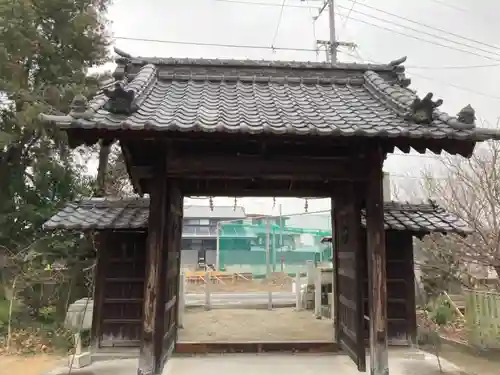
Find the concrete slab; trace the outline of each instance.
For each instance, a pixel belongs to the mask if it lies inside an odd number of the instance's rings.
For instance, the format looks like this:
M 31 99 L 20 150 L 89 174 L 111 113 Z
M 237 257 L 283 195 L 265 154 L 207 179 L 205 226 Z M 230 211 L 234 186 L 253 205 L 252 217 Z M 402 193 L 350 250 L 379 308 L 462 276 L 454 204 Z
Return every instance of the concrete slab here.
M 332 373 L 344 375 L 354 375 L 359 374 L 352 361 L 345 354 L 236 354 L 185 356 L 179 356 L 171 358 L 166 365 L 162 375 L 190 375 L 194 374 L 215 375 L 230 375 L 234 374 L 245 375 L 274 375 L 278 374 L 295 375 L 331 375 Z M 390 369 L 390 375 L 440 375 L 444 374 L 453 375 L 468 375 L 446 360 L 441 359 L 442 372 L 440 371 L 437 358 L 433 355 L 419 351 L 406 349 L 393 349 L 390 353 L 389 363 Z M 75 375 L 137 375 L 138 359 L 116 359 L 110 360 L 98 361 L 82 369 L 73 369 L 71 373 Z M 68 367 L 62 367 L 43 374 L 46 375 L 68 375 Z
M 278 374 L 295 375 L 331 375 L 332 373 L 344 375 L 353 375 L 360 374 L 350 359 L 345 354 L 272 354 L 243 355 L 235 354 L 200 356 L 196 357 L 172 358 L 164 369 L 163 375 L 189 375 L 194 374 L 215 375 L 235 374 L 244 375 L 274 375 Z M 391 351 L 389 362 L 391 375 L 440 375 L 444 374 L 453 375 L 468 375 L 449 362 L 441 359 L 442 373 L 436 357 L 427 353 L 404 350 Z
M 137 375 L 138 359 L 118 359 L 97 361 L 86 367 L 78 369 L 73 368 L 70 374 L 77 375 Z M 66 365 L 52 370 L 43 374 L 44 375 L 68 375 L 69 368 Z

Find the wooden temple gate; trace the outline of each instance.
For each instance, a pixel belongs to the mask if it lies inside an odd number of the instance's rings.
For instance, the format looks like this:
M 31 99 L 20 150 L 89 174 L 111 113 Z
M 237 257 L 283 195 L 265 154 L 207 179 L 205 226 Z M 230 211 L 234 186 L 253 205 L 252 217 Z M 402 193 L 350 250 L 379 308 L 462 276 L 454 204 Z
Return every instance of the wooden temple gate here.
M 337 338 L 361 371 L 365 369 L 365 353 L 363 328 L 363 282 L 360 276 L 364 249 L 359 240 L 359 209 L 366 210 L 366 242 L 369 292 L 368 297 L 371 373 L 379 375 L 388 373 L 387 340 L 387 286 L 382 175 L 383 160 L 396 147 L 406 152 L 413 148 L 423 153 L 428 149 L 470 156 L 477 140 L 499 137 L 498 134 L 475 128 L 473 108 L 466 107 L 454 118 L 436 111 L 442 101 L 432 101 L 432 93 L 421 99 L 406 88 L 410 81 L 404 77 L 403 59 L 385 65 L 325 64 L 297 63 L 159 59 L 135 58 L 118 50 L 119 56 L 114 89 L 107 88 L 89 103 L 80 96 L 76 97 L 67 116 L 43 115 L 43 119 L 66 130 L 71 146 L 119 140 L 132 184 L 138 194 L 148 193 L 150 197 L 149 225 L 145 259 L 146 265 L 139 367 L 139 375 L 159 374 L 172 351 L 176 336 L 176 311 L 181 239 L 182 201 L 185 196 L 266 196 L 329 197 L 334 202 L 333 221 L 338 229 L 339 267 L 336 295 L 339 305 Z

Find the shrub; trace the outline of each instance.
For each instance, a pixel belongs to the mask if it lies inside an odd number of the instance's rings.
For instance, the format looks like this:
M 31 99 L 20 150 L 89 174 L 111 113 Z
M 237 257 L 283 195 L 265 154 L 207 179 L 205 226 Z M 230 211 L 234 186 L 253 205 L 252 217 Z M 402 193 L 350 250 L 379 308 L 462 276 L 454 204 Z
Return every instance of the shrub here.
M 442 298 L 438 298 L 430 310 L 429 316 L 434 323 L 440 326 L 445 326 L 452 322 L 455 318 L 455 313 L 453 309 L 448 301 Z

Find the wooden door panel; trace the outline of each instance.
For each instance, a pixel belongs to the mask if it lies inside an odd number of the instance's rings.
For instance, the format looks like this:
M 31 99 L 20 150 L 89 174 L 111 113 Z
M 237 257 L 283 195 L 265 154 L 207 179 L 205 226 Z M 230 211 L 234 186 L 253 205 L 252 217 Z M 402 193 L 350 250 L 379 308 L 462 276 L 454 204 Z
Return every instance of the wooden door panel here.
M 336 306 L 336 333 L 338 344 L 351 358 L 356 364 L 359 371 L 366 371 L 366 356 L 365 352 L 363 323 L 364 317 L 362 260 L 361 231 L 361 208 L 353 186 L 346 186 L 334 199 L 333 215 L 335 242 L 335 256 Z
M 146 233 L 132 232 L 122 232 L 108 233 L 107 260 L 105 264 L 103 289 L 102 294 L 102 313 L 99 331 L 99 347 L 134 346 L 139 345 L 144 287 Z

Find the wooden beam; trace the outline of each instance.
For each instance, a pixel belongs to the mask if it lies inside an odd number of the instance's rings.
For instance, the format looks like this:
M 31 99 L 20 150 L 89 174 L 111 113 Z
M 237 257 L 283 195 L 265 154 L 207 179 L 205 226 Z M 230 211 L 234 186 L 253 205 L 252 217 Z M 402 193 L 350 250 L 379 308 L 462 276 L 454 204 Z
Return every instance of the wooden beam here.
M 255 142 L 268 142 L 268 149 L 273 143 L 296 142 L 303 144 L 334 147 L 336 145 L 350 147 L 354 144 L 357 149 L 363 151 L 365 146 L 379 142 L 383 145 L 385 150 L 396 147 L 407 152 L 412 148 L 424 152 L 427 148 L 436 153 L 446 151 L 452 154 L 457 154 L 470 158 L 476 142 L 468 140 L 448 139 L 429 139 L 402 137 L 379 139 L 364 137 L 305 136 L 282 134 L 256 134 L 251 137 Z M 248 141 L 248 134 L 217 132 L 210 133 L 196 132 L 185 132 L 142 130 L 133 130 L 121 129 L 115 130 L 70 128 L 67 132 L 71 147 L 76 147 L 82 144 L 91 145 L 96 143 L 101 139 L 115 139 L 133 141 L 142 140 L 146 141 L 179 140 L 184 140 L 189 143 L 194 140 L 202 140 L 232 143 L 239 142 L 243 140 Z
M 219 178 L 236 179 L 247 179 L 251 177 L 273 179 L 288 179 L 292 177 L 296 179 L 309 180 L 366 178 L 366 161 L 349 159 L 331 160 L 315 160 L 299 158 L 275 159 L 268 159 L 253 157 L 234 157 L 208 156 L 196 157 L 190 156 L 170 158 L 167 164 L 167 175 L 171 177 L 189 179 L 215 179 Z M 131 175 L 138 179 L 150 179 L 153 175 L 153 169 L 148 166 L 132 166 Z
M 165 157 L 160 157 L 159 163 L 157 164 L 151 186 L 148 237 L 146 251 L 146 266 L 143 317 L 143 325 L 140 349 L 138 375 L 153 375 L 161 372 L 162 345 L 164 332 L 164 326 L 165 292 L 166 254 L 164 250 L 165 232 L 167 221 L 167 199 L 168 179 L 165 174 Z
M 388 363 L 387 340 L 387 288 L 386 265 L 385 233 L 384 226 L 383 183 L 382 167 L 385 156 L 379 146 L 373 153 L 371 158 L 369 179 L 367 183 L 366 198 L 366 225 L 369 279 L 370 341 L 370 369 L 372 375 L 385 375 L 389 373 Z
M 183 193 L 187 196 L 204 196 L 208 195 L 215 196 L 223 194 L 227 196 L 253 196 L 308 197 L 320 197 L 329 198 L 335 186 L 335 182 L 309 181 L 279 180 L 270 180 L 256 179 L 254 180 L 202 180 L 197 181 L 193 180 L 186 180 L 182 182 L 182 187 Z

